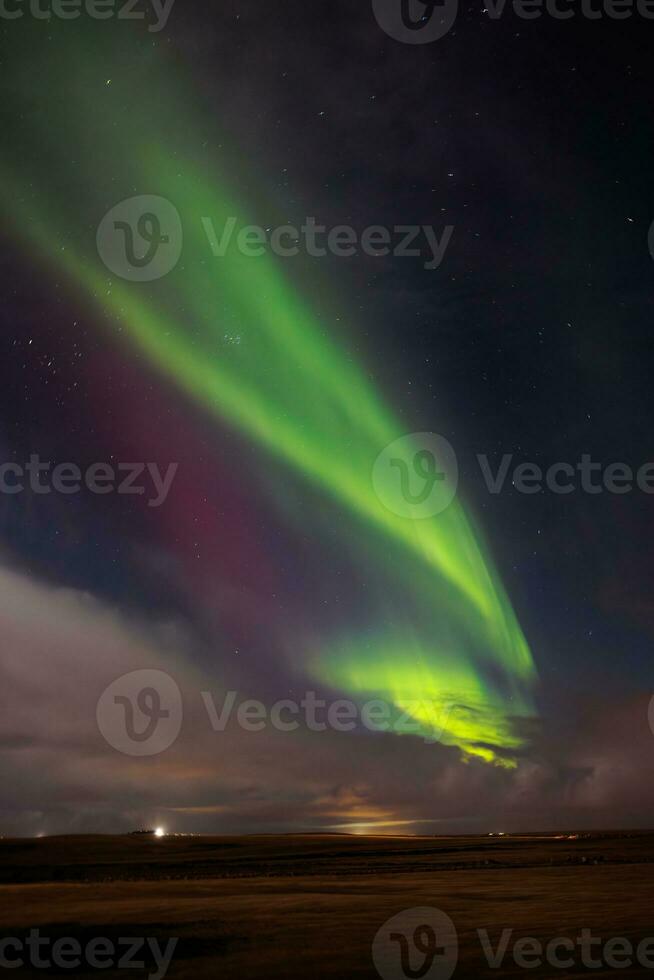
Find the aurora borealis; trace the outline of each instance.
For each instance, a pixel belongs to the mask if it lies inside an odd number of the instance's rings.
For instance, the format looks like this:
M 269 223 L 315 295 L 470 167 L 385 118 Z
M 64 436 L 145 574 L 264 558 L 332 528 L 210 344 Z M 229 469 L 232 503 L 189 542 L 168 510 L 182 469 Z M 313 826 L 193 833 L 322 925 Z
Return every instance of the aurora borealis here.
M 556 502 L 485 495 L 468 464 L 474 453 L 522 452 L 560 458 L 554 421 L 546 448 L 533 449 L 552 412 L 576 418 L 572 395 L 558 395 L 566 364 L 538 358 L 547 336 L 536 301 L 519 306 L 513 284 L 521 245 L 502 239 L 503 253 L 487 245 L 505 213 L 524 215 L 524 186 L 515 202 L 501 182 L 494 129 L 470 94 L 466 103 L 496 170 L 488 177 L 502 206 L 488 214 L 480 203 L 483 167 L 461 185 L 473 153 L 436 108 L 428 125 L 394 106 L 391 81 L 376 81 L 379 37 L 370 35 L 364 82 L 356 66 L 356 33 L 344 40 L 348 54 L 332 64 L 312 26 L 310 52 L 293 47 L 297 64 L 276 63 L 249 12 L 242 16 L 258 40 L 250 57 L 239 14 L 230 2 L 206 37 L 191 15 L 172 10 L 165 31 L 120 21 L 11 22 L 4 121 L 9 138 L 0 165 L 4 234 L 12 256 L 5 280 L 16 294 L 8 305 L 7 351 L 31 378 L 29 400 L 18 410 L 23 381 L 14 372 L 5 391 L 4 458 L 22 461 L 34 453 L 81 465 L 154 460 L 162 473 L 178 465 L 166 502 L 151 511 L 139 496 L 1 499 L 9 635 L 32 651 L 37 667 L 7 668 L 17 691 L 41 703 L 34 678 L 49 671 L 37 637 L 52 634 L 54 685 L 70 719 L 78 719 L 87 758 L 80 777 L 67 772 L 64 795 L 94 798 L 84 819 L 114 825 L 142 821 L 237 819 L 246 811 L 253 827 L 376 825 L 454 818 L 460 797 L 476 819 L 478 798 L 498 797 L 506 809 L 595 764 L 548 742 L 553 702 L 587 683 L 582 652 L 597 626 L 576 625 L 564 643 L 555 632 L 557 617 L 578 586 L 569 555 L 587 541 L 585 501 Z M 414 724 L 409 732 L 246 737 L 230 731 L 217 750 L 196 713 L 202 689 L 221 697 L 228 688 L 266 703 L 316 690 L 322 698 L 387 703 Z M 313 215 L 321 224 L 455 226 L 445 256 L 436 269 L 412 260 L 244 254 L 234 243 L 218 255 L 223 228 L 300 226 Z M 189 720 L 179 744 L 153 763 L 115 760 L 94 729 L 97 697 L 116 675 L 142 668 L 167 670 L 182 689 Z M 458 491 L 448 508 L 423 520 L 401 516 L 383 504 L 372 476 L 379 454 L 409 433 L 438 432 L 455 446 L 460 472 Z M 180 257 L 162 278 L 127 281 L 102 262 L 103 219 L 122 203 L 139 197 L 168 202 L 181 221 Z M 360 141 L 367 126 L 402 133 L 397 154 L 388 158 Z M 444 784 L 456 786 L 443 816 L 434 802 Z M 112 813 L 111 793 L 133 800 L 128 815 Z M 95 796 L 94 759 L 111 787 Z M 143 222 L 143 248 L 162 231 Z M 25 812 L 44 812 L 26 789 Z M 584 451 L 582 421 L 569 424 Z M 391 47 L 388 57 L 399 66 L 405 51 Z M 475 268 L 483 280 L 477 294 L 469 283 Z M 407 105 L 406 69 L 397 99 Z M 563 264 L 552 262 L 552 276 L 568 276 Z M 560 562 L 567 585 L 555 595 Z M 574 368 L 566 392 L 582 386 Z M 52 826 L 66 825 L 55 805 Z M 79 699 L 72 679 L 84 672 Z M 360 30 L 380 30 L 371 16 Z
M 207 154 L 201 165 L 166 137 L 166 124 L 151 102 L 130 113 L 128 126 L 115 104 L 133 81 L 128 74 L 103 92 L 105 115 L 114 122 L 94 134 L 94 154 L 126 163 L 117 181 L 120 187 L 153 188 L 182 214 L 186 238 L 180 267 L 156 290 L 108 276 L 88 247 L 87 227 L 71 219 L 71 214 L 86 214 L 101 197 L 90 173 L 83 183 L 91 193 L 83 208 L 65 197 L 46 200 L 27 190 L 18 172 L 5 177 L 6 209 L 13 212 L 15 225 L 39 251 L 54 273 L 65 273 L 73 288 L 82 289 L 111 334 L 144 355 L 157 370 L 221 421 L 237 426 L 260 452 L 265 471 L 265 454 L 272 454 L 344 509 L 362 541 L 372 534 L 395 556 L 385 589 L 396 590 L 402 581 L 412 580 L 417 619 L 394 616 L 392 629 L 381 633 L 374 622 L 359 631 L 321 638 L 321 652 L 313 659 L 300 648 L 298 656 L 307 663 L 307 674 L 351 696 L 385 698 L 398 707 L 415 701 L 428 702 L 444 720 L 433 725 L 429 710 L 420 709 L 417 716 L 426 737 L 438 731 L 444 743 L 459 746 L 466 754 L 512 766 L 511 750 L 521 748 L 522 740 L 511 731 L 510 717 L 532 714 L 531 689 L 536 677 L 531 654 L 497 575 L 457 500 L 434 519 L 417 522 L 391 514 L 378 500 L 371 485 L 371 464 L 385 446 L 403 433 L 391 406 L 334 336 L 327 316 L 319 322 L 305 297 L 268 255 L 256 259 L 233 249 L 212 266 L 202 236 L 205 216 L 222 225 L 234 215 L 247 226 L 252 214 L 228 190 L 217 161 Z M 70 93 L 67 144 L 87 141 L 94 125 L 86 87 L 76 86 Z M 175 75 L 157 56 L 149 71 L 156 81 L 157 102 L 168 89 L 167 113 L 187 119 L 185 136 L 197 146 L 190 107 L 182 102 L 174 109 Z M 230 359 L 219 346 L 228 326 L 237 322 L 245 341 Z M 62 130 L 49 124 L 41 136 L 53 155 L 61 152 Z M 81 76 L 97 78 L 103 50 L 91 52 Z M 138 154 L 129 154 L 138 132 Z

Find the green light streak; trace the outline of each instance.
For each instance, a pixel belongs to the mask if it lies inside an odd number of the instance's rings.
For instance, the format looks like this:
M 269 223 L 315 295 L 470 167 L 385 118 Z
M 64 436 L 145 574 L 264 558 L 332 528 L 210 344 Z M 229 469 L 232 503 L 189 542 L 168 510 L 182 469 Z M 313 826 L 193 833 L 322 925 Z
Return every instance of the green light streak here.
M 17 231 L 49 268 L 65 274 L 73 289 L 83 291 L 113 332 L 204 408 L 229 423 L 328 496 L 367 535 L 390 550 L 394 563 L 383 569 L 380 603 L 387 590 L 413 580 L 424 635 L 415 638 L 405 623 L 371 638 L 333 639 L 308 666 L 311 676 L 357 697 L 384 697 L 396 704 L 412 699 L 451 708 L 442 733 L 442 742 L 460 747 L 464 755 L 511 766 L 510 753 L 523 743 L 513 731 L 510 717 L 532 714 L 529 693 L 536 679 L 530 651 L 498 576 L 458 501 L 432 520 L 412 521 L 392 514 L 377 499 L 371 483 L 371 468 L 379 451 L 405 432 L 359 365 L 330 334 L 270 256 L 247 257 L 233 247 L 221 258 L 212 257 L 201 220 L 209 216 L 218 230 L 234 215 L 238 228 L 253 222 L 253 215 L 229 189 L 212 153 L 194 161 L 185 146 L 201 146 L 208 126 L 189 111 L 164 62 L 150 55 L 147 92 L 120 111 L 121 99 L 131 90 L 129 70 L 123 79 L 122 96 L 104 89 L 91 99 L 83 81 L 113 74 L 103 63 L 109 54 L 102 45 L 88 58 L 76 50 L 80 86 L 67 87 L 67 117 L 43 115 L 38 135 L 53 160 L 63 163 L 71 145 L 80 149 L 79 159 L 111 161 L 112 180 L 96 174 L 90 162 L 79 167 L 72 188 L 60 180 L 47 196 L 36 188 L 53 185 L 49 173 L 29 183 L 16 165 L 3 174 L 1 197 Z M 182 262 L 165 280 L 150 284 L 121 282 L 110 277 L 95 253 L 94 228 L 107 209 L 132 193 L 154 193 L 170 199 L 182 216 L 185 238 Z M 246 342 L 227 353 L 220 343 L 227 327 L 236 322 Z M 427 736 L 437 731 L 432 710 L 416 707 L 414 716 Z M 170 135 L 170 118 L 183 120 L 184 140 Z M 102 102 L 105 124 L 98 122 L 98 102 Z

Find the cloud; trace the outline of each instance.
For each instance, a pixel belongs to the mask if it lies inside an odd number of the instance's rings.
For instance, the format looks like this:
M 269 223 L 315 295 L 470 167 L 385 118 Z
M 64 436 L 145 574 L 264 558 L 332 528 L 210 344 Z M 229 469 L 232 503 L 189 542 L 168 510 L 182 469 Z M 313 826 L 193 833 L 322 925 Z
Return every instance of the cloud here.
M 0 684 L 4 701 L 0 719 L 0 765 L 3 789 L 0 817 L 4 834 L 80 831 L 123 831 L 142 824 L 162 823 L 170 829 L 199 832 L 330 829 L 408 833 L 546 829 L 559 827 L 646 826 L 654 803 L 654 739 L 647 720 L 648 697 L 571 704 L 567 730 L 546 726 L 532 752 L 520 759 L 517 769 L 509 773 L 477 762 L 462 763 L 458 750 L 407 735 L 305 731 L 245 731 L 234 721 L 223 731 L 213 731 L 201 694 L 204 689 L 221 698 L 220 667 L 197 669 L 192 641 L 179 623 L 132 616 L 86 593 L 45 584 L 0 567 L 0 616 L 3 632 Z M 104 742 L 94 715 L 100 693 L 118 676 L 140 668 L 162 669 L 176 679 L 184 699 L 184 723 L 180 736 L 168 750 L 151 758 L 127 757 Z

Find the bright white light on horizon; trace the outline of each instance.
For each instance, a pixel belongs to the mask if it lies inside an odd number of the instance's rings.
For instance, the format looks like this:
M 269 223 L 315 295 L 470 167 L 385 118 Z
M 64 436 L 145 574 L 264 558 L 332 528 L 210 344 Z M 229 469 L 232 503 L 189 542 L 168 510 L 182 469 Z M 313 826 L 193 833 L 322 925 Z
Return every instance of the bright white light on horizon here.
M 155 836 L 158 837 L 163 837 L 165 834 L 164 828 L 158 827 L 155 831 Z

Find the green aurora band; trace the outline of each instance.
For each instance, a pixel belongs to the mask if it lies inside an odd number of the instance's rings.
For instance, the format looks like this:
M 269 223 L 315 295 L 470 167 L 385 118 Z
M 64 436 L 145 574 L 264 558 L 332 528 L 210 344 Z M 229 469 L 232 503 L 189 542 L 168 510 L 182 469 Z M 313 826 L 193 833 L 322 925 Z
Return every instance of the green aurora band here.
M 249 258 L 232 246 L 221 259 L 213 258 L 201 219 L 209 216 L 218 230 L 233 216 L 239 227 L 249 224 L 261 208 L 242 162 L 228 181 L 223 152 L 207 145 L 203 135 L 217 128 L 195 111 L 192 89 L 149 36 L 140 40 L 127 25 L 94 24 L 82 43 L 71 46 L 71 24 L 52 24 L 59 42 L 41 47 L 42 74 L 61 83 L 45 92 L 20 58 L 13 64 L 15 135 L 1 181 L 5 213 L 37 261 L 66 279 L 76 297 L 82 291 L 109 331 L 202 406 L 262 448 L 262 459 L 273 457 L 327 498 L 343 521 L 342 535 L 361 547 L 360 561 L 372 561 L 380 615 L 373 628 L 323 641 L 300 653 L 307 676 L 359 700 L 382 699 L 409 712 L 422 736 L 459 748 L 465 761 L 473 757 L 511 768 L 525 742 L 525 722 L 534 716 L 532 698 L 537 676 L 530 650 L 490 558 L 458 500 L 433 519 L 413 521 L 394 515 L 379 502 L 371 483 L 371 468 L 380 451 L 406 431 L 342 342 L 311 309 L 270 254 Z M 183 218 L 185 250 L 175 271 L 156 283 L 130 283 L 111 277 L 97 255 L 94 236 L 100 219 L 116 203 L 135 194 L 155 194 L 171 200 Z M 43 172 L 27 173 L 22 161 L 32 158 L 35 144 L 42 148 Z M 226 350 L 222 337 L 235 326 L 246 342 Z M 110 81 L 117 56 L 107 37 L 121 45 L 121 78 Z M 411 600 L 394 608 L 392 594 L 410 593 Z M 65 66 L 75 63 L 75 74 L 69 77 Z M 239 198 L 256 199 L 246 208 Z

